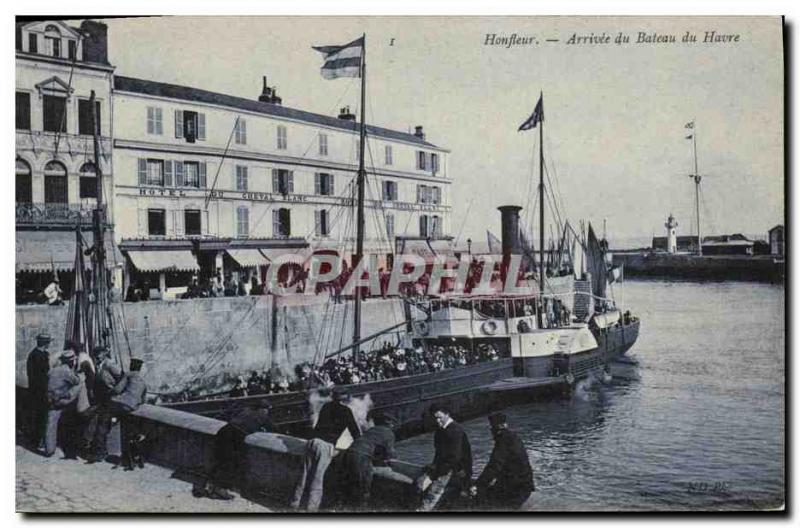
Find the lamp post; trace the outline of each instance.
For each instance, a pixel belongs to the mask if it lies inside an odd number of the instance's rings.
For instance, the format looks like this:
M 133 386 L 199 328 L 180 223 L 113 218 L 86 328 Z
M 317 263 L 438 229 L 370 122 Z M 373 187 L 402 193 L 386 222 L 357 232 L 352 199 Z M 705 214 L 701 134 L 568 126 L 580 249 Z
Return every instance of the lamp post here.
M 468 248 L 468 252 L 471 256 L 471 246 L 472 242 L 471 238 L 468 238 L 467 241 Z

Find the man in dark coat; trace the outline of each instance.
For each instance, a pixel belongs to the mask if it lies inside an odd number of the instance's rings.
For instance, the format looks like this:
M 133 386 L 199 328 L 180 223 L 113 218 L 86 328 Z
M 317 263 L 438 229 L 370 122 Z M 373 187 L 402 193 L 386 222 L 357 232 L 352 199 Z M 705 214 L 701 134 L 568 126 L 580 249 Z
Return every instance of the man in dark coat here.
M 343 484 L 346 491 L 348 505 L 354 508 L 361 509 L 369 505 L 373 475 L 373 462 L 377 461 L 385 465 L 386 461 L 394 457 L 395 435 L 393 429 L 395 422 L 391 417 L 381 414 L 376 414 L 371 417 L 374 426 L 368 429 L 352 443 L 344 454 L 343 465 L 346 477 Z
M 143 363 L 141 359 L 133 358 L 130 363 L 130 370 L 123 379 L 123 389 L 117 394 L 112 396 L 107 403 L 93 407 L 87 413 L 97 413 L 92 443 L 92 455 L 88 457 L 87 462 L 92 463 L 102 460 L 107 456 L 106 445 L 107 436 L 111 428 L 113 418 L 117 419 L 138 409 L 145 401 L 147 390 L 146 383 L 140 373 Z
M 531 467 L 527 453 L 517 434 L 507 427 L 506 416 L 502 413 L 495 413 L 489 416 L 489 421 L 495 443 L 490 459 L 471 491 L 473 495 L 477 495 L 478 503 L 482 509 L 517 510 L 522 506 L 534 489 L 533 471 Z
M 29 354 L 27 358 L 28 401 L 27 414 L 27 432 L 29 441 L 32 448 L 43 448 L 43 444 L 46 426 L 48 406 L 47 390 L 48 382 L 48 375 L 50 368 L 50 360 L 48 348 L 51 341 L 50 335 L 46 333 L 41 333 L 36 337 L 37 345 Z
M 322 501 L 324 478 L 325 473 L 335 453 L 335 444 L 346 428 L 354 440 L 358 439 L 361 434 L 352 412 L 343 402 L 348 396 L 343 387 L 334 387 L 331 395 L 332 401 L 326 403 L 320 411 L 318 420 L 313 433 L 313 437 L 307 442 L 304 457 L 302 475 L 296 486 L 291 505 L 292 509 L 299 509 L 307 496 L 306 505 L 307 511 L 317 512 Z
M 268 407 L 262 407 L 256 403 L 251 403 L 249 406 L 235 413 L 231 419 L 216 433 L 214 446 L 215 464 L 209 473 L 209 477 L 203 486 L 197 486 L 191 491 L 196 498 L 205 496 L 213 499 L 230 500 L 235 497 L 224 488 L 233 487 L 237 479 L 242 476 L 244 467 L 245 443 L 245 438 L 254 432 L 271 432 L 274 428 L 270 415 Z
M 417 479 L 417 485 L 423 493 L 421 511 L 430 511 L 437 507 L 445 507 L 467 492 L 472 475 L 472 458 L 471 447 L 467 436 L 462 427 L 451 418 L 449 409 L 443 406 L 432 405 L 429 411 L 433 416 L 437 424 L 437 429 L 434 435 L 435 453 L 433 463 L 426 467 L 424 474 Z

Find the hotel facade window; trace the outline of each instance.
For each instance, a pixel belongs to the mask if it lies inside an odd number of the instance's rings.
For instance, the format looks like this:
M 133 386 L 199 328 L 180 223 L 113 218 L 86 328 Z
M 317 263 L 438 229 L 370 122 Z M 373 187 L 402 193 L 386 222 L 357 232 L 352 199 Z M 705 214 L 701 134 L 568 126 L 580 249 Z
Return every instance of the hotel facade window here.
M 327 134 L 319 133 L 319 156 L 328 156 L 328 138 Z
M 285 169 L 272 169 L 272 191 L 283 195 L 292 194 L 294 193 L 294 176 L 293 172 Z
M 163 128 L 162 109 L 159 107 L 147 107 L 147 133 L 151 135 L 163 135 Z
M 43 130 L 47 132 L 60 132 L 65 133 L 67 130 L 67 117 L 66 98 L 62 97 L 47 95 L 42 96 L 43 106 Z
M 84 100 L 82 99 L 78 101 L 78 135 L 93 135 L 92 125 L 94 121 L 94 117 L 90 100 Z M 101 105 L 99 101 L 95 101 L 95 108 L 97 119 L 96 131 L 99 136 L 101 133 Z
M 183 186 L 187 187 L 200 188 L 200 165 L 198 162 L 188 161 L 183 163 L 184 171 L 184 177 Z
M 283 125 L 277 125 L 277 148 L 280 150 L 287 150 L 287 128 Z
M 281 208 L 277 210 L 273 210 L 273 237 L 287 237 L 291 236 L 291 211 L 287 208 Z
M 323 196 L 330 196 L 334 195 L 334 175 L 327 173 L 315 173 L 315 194 Z
M 245 238 L 249 237 L 249 209 L 244 206 L 239 206 L 237 209 L 237 213 L 236 217 L 237 223 L 237 237 L 241 238 Z
M 17 158 L 16 163 L 16 183 L 15 187 L 16 203 L 32 203 L 32 184 L 31 169 L 29 164 L 23 160 Z
M 26 92 L 17 92 L 16 93 L 16 129 L 21 130 L 31 130 L 31 121 L 30 117 L 31 113 L 30 102 L 30 94 Z
M 156 159 L 148 159 L 140 158 L 138 161 L 138 180 L 140 185 L 164 186 L 164 161 Z
M 31 53 L 38 53 L 38 35 L 34 33 L 28 33 L 28 51 Z
M 45 42 L 47 54 L 56 57 L 61 57 L 61 34 L 56 26 L 50 25 L 45 29 Z
M 183 110 L 175 110 L 175 137 L 184 139 L 186 142 L 193 143 L 196 141 L 204 141 L 206 137 L 205 114 L 193 111 Z
M 328 210 L 315 210 L 315 234 L 318 236 L 329 236 L 329 214 Z
M 164 209 L 148 209 L 148 234 L 151 236 L 165 236 L 166 232 L 165 211 Z
M 420 215 L 419 220 L 419 236 L 427 238 L 429 236 L 428 227 L 429 227 L 428 216 L 426 215 Z
M 81 199 L 86 198 L 97 198 L 97 176 L 95 166 L 92 162 L 86 162 L 79 169 L 80 178 L 79 183 L 79 196 Z
M 247 122 L 241 118 L 236 121 L 236 125 L 234 129 L 234 139 L 235 143 L 243 145 L 247 144 Z
M 235 168 L 235 175 L 236 191 L 248 191 L 248 166 L 236 165 Z
M 393 181 L 388 181 L 384 180 L 382 183 L 382 199 L 385 201 L 397 201 L 397 183 Z
M 427 170 L 427 155 L 425 152 L 421 151 L 417 151 L 417 169 L 422 170 Z
M 389 166 L 393 165 L 393 153 L 392 146 L 390 145 L 386 145 L 385 148 L 385 165 Z
M 188 209 L 184 211 L 184 228 L 186 236 L 194 236 L 202 234 L 201 210 L 192 210 Z
M 57 161 L 51 161 L 46 164 L 44 172 L 45 174 L 45 203 L 50 204 L 64 204 L 68 203 L 68 184 L 66 167 L 61 163 Z

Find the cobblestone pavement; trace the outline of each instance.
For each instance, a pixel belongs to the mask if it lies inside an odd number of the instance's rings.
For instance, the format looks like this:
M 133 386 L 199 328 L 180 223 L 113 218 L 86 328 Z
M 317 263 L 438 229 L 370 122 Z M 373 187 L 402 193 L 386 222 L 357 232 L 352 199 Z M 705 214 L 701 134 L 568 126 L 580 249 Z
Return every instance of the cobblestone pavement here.
M 114 469 L 110 463 L 87 464 L 82 460 L 65 460 L 60 450 L 51 458 L 45 458 L 18 445 L 16 449 L 16 508 L 18 512 L 92 512 L 96 513 L 153 512 L 173 512 L 261 513 L 271 511 L 263 506 L 238 497 L 231 501 L 221 501 L 204 498 L 198 499 L 191 495 L 192 483 L 174 478 L 171 470 L 149 464 L 143 469 L 124 471 L 121 467 Z

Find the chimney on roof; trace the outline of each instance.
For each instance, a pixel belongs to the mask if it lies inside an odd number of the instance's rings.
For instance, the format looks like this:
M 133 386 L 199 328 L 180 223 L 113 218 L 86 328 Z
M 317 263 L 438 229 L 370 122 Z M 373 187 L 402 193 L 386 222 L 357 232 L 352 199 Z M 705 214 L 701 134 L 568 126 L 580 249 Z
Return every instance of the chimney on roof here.
M 267 77 L 263 75 L 262 80 L 262 92 L 257 101 L 271 104 L 280 105 L 282 104 L 282 97 L 277 96 L 277 92 L 276 87 L 269 87 L 267 84 Z
M 92 62 L 104 64 L 109 64 L 108 59 L 108 48 L 107 27 L 104 23 L 91 20 L 85 20 L 80 24 L 80 29 L 84 32 L 85 36 L 83 43 L 83 60 L 87 62 Z
M 354 121 L 357 119 L 356 118 L 355 114 L 350 111 L 350 108 L 351 107 L 348 106 L 341 108 L 338 117 L 340 119 L 348 121 Z
M 272 90 L 267 84 L 267 76 L 262 76 L 263 83 L 262 92 L 260 96 L 258 97 L 258 101 L 267 103 L 271 103 L 272 95 Z
M 415 136 L 423 140 L 425 139 L 425 135 L 423 131 L 423 126 L 415 126 L 415 130 L 414 135 Z

